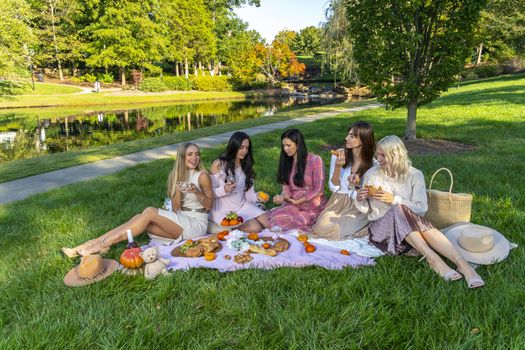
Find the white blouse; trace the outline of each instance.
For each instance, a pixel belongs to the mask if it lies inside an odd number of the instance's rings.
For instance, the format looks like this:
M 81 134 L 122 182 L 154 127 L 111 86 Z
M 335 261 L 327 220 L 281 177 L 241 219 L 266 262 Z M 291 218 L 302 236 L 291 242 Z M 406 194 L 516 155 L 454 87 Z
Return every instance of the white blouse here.
M 409 168 L 409 174 L 404 182 L 400 182 L 395 179 L 383 174 L 380 170 L 380 166 L 378 165 L 369 169 L 364 176 L 364 185 L 370 184 L 376 187 L 381 186 L 383 190 L 391 193 L 395 196 L 393 202 L 389 204 L 371 198 L 367 200 L 360 201 L 355 201 L 357 209 L 363 213 L 368 213 L 368 217 L 369 221 L 374 221 L 384 216 L 391 207 L 400 204 L 404 205 L 417 214 L 423 217 L 428 208 L 425 182 L 423 173 L 419 170 L 413 167 Z
M 357 194 L 353 185 L 349 187 L 349 183 L 348 178 L 351 174 L 351 162 L 347 168 L 342 167 L 340 172 L 340 176 L 339 180 L 340 184 L 339 186 L 333 184 L 332 180 L 336 165 L 337 160 L 337 156 L 333 155 L 332 154 L 331 158 L 329 178 L 328 184 L 330 191 L 334 193 L 336 192 L 350 195 L 354 200 Z M 373 159 L 373 165 L 377 165 L 377 160 Z

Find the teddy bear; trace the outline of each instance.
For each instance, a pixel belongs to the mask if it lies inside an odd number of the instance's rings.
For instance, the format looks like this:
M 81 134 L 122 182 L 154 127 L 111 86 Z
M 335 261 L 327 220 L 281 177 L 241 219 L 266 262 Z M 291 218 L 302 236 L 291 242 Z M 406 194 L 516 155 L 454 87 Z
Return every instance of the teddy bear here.
M 170 260 L 159 257 L 159 251 L 157 247 L 149 247 L 139 254 L 144 261 L 145 265 L 144 275 L 146 279 L 151 280 L 155 279 L 160 273 L 164 275 L 168 274 L 166 267 Z

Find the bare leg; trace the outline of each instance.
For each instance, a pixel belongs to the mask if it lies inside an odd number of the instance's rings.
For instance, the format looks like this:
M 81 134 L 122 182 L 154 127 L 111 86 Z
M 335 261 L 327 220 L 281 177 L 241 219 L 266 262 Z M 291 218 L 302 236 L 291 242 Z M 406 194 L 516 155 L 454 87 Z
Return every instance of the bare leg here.
M 446 280 L 456 280 L 462 277 L 455 271 L 450 268 L 441 258 L 427 243 L 423 237 L 419 232 L 415 231 L 408 235 L 405 239 L 410 245 L 423 255 L 433 270 Z
M 431 229 L 421 233 L 422 237 L 428 244 L 430 246 L 438 252 L 456 264 L 459 272 L 463 274 L 467 282 L 471 288 L 481 287 L 484 283 L 481 278 L 471 266 L 459 253 L 443 233 L 436 229 Z
M 153 233 L 164 237 L 175 238 L 179 236 L 182 232 L 182 228 L 170 220 L 158 215 L 158 208 L 147 207 L 142 213 L 135 216 L 130 220 L 124 224 L 116 228 L 109 231 L 105 234 L 94 240 L 89 241 L 74 248 L 62 248 L 63 252 L 70 257 L 93 254 L 107 251 L 113 245 L 127 239 L 127 230 L 130 229 L 134 236 L 139 235 L 151 226 Z
M 261 215 L 255 218 L 249 220 L 239 227 L 238 229 L 245 232 L 259 232 L 266 228 L 270 226 L 267 214 L 261 214 Z

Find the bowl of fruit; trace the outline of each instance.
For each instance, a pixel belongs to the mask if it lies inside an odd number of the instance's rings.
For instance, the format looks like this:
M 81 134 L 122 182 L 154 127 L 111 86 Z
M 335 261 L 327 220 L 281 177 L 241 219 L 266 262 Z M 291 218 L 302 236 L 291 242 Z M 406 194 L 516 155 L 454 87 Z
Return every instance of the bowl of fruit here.
M 221 226 L 226 227 L 232 228 L 241 225 L 244 221 L 244 219 L 236 213 L 232 211 L 231 210 L 221 221 Z

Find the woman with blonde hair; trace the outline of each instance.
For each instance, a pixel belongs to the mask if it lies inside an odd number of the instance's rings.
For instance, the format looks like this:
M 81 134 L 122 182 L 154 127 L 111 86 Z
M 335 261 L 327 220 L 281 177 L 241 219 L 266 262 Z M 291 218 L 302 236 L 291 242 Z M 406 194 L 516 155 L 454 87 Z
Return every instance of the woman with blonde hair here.
M 206 234 L 208 222 L 208 212 L 212 207 L 213 199 L 211 179 L 205 169 L 200 156 L 200 151 L 197 145 L 188 142 L 181 145 L 177 152 L 177 158 L 168 180 L 168 195 L 172 202 L 173 211 L 164 210 L 151 207 L 146 208 L 141 214 L 136 215 L 127 222 L 113 229 L 101 236 L 73 248 L 61 248 L 68 257 L 74 257 L 107 252 L 112 245 L 127 239 L 127 231 L 131 230 L 132 235 L 136 236 L 147 231 L 151 238 L 158 239 L 162 241 L 173 242 L 198 237 Z
M 362 212 L 367 214 L 371 223 L 368 228 L 370 242 L 384 252 L 391 255 L 397 255 L 410 252 L 414 249 L 426 259 L 432 269 L 447 281 L 457 280 L 465 276 L 469 288 L 476 288 L 484 285 L 484 281 L 458 252 L 446 237 L 427 220 L 423 218 L 428 208 L 425 184 L 422 172 L 412 166 L 406 149 L 401 139 L 392 135 L 384 138 L 377 143 L 376 154 L 378 165 L 371 168 L 364 174 L 364 187 L 357 192 L 356 207 Z M 446 257 L 457 266 L 457 271 L 449 267 L 437 253 Z

